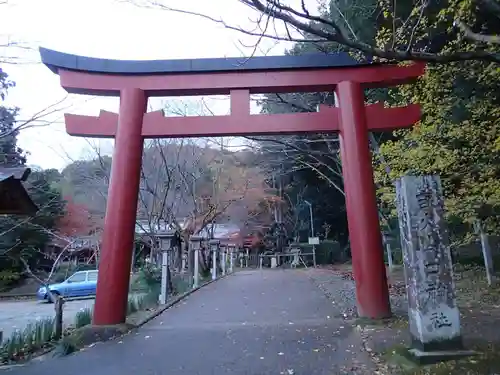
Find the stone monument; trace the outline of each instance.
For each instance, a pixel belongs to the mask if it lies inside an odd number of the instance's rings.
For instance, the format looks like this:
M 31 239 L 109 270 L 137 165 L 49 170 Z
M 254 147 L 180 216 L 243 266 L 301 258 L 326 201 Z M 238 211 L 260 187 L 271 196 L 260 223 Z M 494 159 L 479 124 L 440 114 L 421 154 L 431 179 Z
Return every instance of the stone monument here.
M 449 242 L 446 224 L 444 220 L 444 206 L 442 189 L 439 176 L 404 176 L 396 181 L 396 196 L 407 292 L 409 313 L 409 325 L 412 342 L 410 353 L 418 359 L 443 357 L 464 354 L 461 333 L 460 316 L 456 301 Z

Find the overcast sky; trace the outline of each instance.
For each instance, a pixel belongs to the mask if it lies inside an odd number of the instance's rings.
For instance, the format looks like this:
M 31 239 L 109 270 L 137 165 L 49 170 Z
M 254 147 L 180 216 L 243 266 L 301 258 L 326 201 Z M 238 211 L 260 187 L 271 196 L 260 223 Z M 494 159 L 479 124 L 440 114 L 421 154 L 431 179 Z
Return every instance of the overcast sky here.
M 2 20 L 0 24 L 0 46 L 7 38 L 26 42 L 33 47 L 43 46 L 61 51 L 87 56 L 120 59 L 155 59 L 247 56 L 253 53 L 254 39 L 237 32 L 228 30 L 210 21 L 191 16 L 154 9 L 139 8 L 121 0 L 9 0 L 9 5 L 0 5 Z M 18 85 L 9 93 L 8 103 L 22 108 L 20 119 L 30 118 L 34 114 L 65 98 L 66 94 L 59 86 L 58 77 L 38 62 L 38 51 L 10 50 L 0 49 L 0 56 L 7 54 L 20 56 L 22 61 L 32 61 L 32 64 L 3 65 L 2 67 Z M 24 130 L 19 137 L 20 145 L 31 153 L 28 162 L 46 168 L 61 168 L 73 159 L 90 156 L 88 140 L 66 135 L 62 120 L 62 111 L 45 118 L 56 122 L 51 125 Z M 248 29 L 252 27 L 253 14 L 236 0 L 163 0 L 171 6 L 195 9 L 199 12 L 219 17 Z M 57 107 L 67 107 L 66 112 L 96 115 L 102 109 L 118 111 L 118 98 L 94 98 L 82 96 L 72 96 Z M 287 45 L 267 41 L 254 54 L 282 54 Z M 112 149 L 111 141 L 98 142 L 107 153 Z M 150 106 L 157 107 L 162 103 L 156 102 Z

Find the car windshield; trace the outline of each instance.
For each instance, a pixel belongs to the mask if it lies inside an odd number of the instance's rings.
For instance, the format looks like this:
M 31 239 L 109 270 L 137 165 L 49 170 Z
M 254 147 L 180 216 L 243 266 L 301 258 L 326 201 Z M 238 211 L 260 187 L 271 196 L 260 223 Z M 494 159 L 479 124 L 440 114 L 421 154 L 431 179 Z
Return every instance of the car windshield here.
M 76 273 L 71 276 L 71 277 L 67 279 L 67 282 L 84 282 L 86 279 L 86 273 L 84 272 L 79 272 L 81 273 Z

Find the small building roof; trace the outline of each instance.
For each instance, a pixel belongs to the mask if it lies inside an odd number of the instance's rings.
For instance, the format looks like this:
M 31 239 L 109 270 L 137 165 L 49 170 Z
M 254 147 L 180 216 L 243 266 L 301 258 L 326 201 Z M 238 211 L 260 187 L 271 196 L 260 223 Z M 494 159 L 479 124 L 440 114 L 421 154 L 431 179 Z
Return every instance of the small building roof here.
M 12 168 L 0 167 L 0 214 L 34 215 L 39 209 L 31 199 L 22 182 L 26 181 L 31 172 L 31 168 L 22 167 Z

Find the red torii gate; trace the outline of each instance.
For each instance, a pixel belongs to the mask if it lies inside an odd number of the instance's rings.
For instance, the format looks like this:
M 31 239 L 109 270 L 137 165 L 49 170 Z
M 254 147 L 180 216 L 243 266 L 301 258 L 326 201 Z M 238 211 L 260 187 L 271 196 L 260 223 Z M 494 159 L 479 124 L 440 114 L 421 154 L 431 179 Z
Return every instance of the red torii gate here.
M 387 317 L 391 315 L 368 136 L 368 131 L 385 131 L 410 126 L 420 119 L 420 108 L 417 104 L 396 108 L 384 108 L 383 104 L 365 105 L 363 88 L 394 86 L 408 82 L 423 74 L 426 65 L 419 63 L 402 66 L 378 64 L 358 64 L 346 54 L 179 60 L 135 61 L 106 60 L 77 56 L 40 48 L 42 62 L 60 77 L 61 86 L 69 93 L 120 97 L 119 114 L 102 111 L 98 117 L 65 114 L 67 132 L 72 135 L 91 137 L 115 137 L 115 144 L 105 222 L 93 323 L 97 325 L 119 324 L 125 321 L 140 176 L 140 172 L 144 138 L 224 136 L 339 132 L 350 239 L 359 315 L 371 318 Z M 333 90 L 337 93 L 338 107 L 321 106 L 315 113 L 271 114 L 250 115 L 250 94 L 302 92 L 324 92 Z M 156 96 L 185 96 L 190 95 L 230 95 L 230 116 L 164 117 L 162 110 L 146 113 L 147 99 Z

